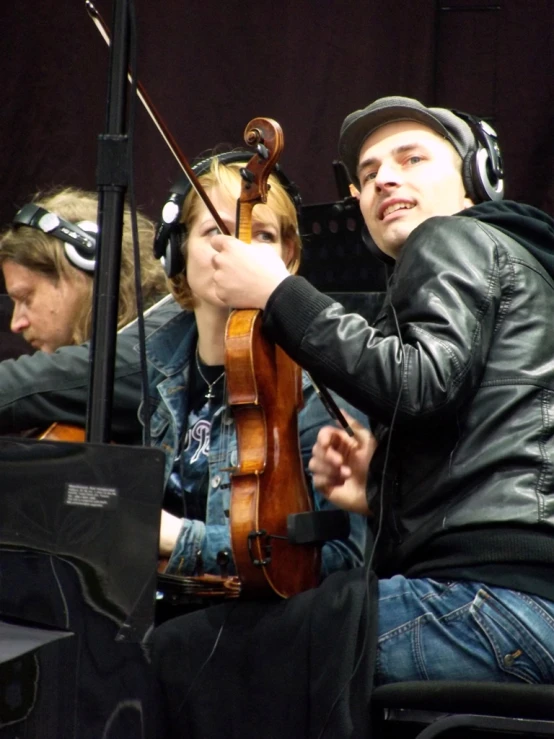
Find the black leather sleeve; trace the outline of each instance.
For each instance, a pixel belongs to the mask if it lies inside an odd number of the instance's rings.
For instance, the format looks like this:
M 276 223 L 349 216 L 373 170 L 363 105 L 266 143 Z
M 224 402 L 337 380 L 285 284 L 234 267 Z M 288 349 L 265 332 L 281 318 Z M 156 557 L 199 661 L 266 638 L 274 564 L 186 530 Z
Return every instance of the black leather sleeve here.
M 65 347 L 51 354 L 41 352 L 0 363 L 0 433 L 8 434 L 36 428 L 43 428 L 55 422 L 84 425 L 88 393 L 89 343 L 78 346 Z M 138 341 L 138 332 L 136 323 L 119 333 L 117 338 L 112 428 L 114 440 L 122 442 L 138 442 L 143 434 L 137 416 L 137 410 L 142 396 L 139 355 L 135 348 Z M 180 308 L 171 298 L 158 308 L 154 308 L 145 319 L 147 335 L 178 312 Z
M 388 424 L 398 402 L 397 423 L 410 423 L 416 416 L 419 421 L 455 408 L 477 386 L 484 369 L 500 303 L 499 268 L 494 229 L 484 227 L 476 220 L 457 217 L 439 217 L 428 220 L 414 231 L 403 247 L 382 312 L 372 327 L 361 316 L 346 313 L 342 307 L 321 294 L 301 278 L 287 278 L 272 295 L 264 315 L 264 326 L 271 338 L 278 343 L 302 366 L 372 418 Z

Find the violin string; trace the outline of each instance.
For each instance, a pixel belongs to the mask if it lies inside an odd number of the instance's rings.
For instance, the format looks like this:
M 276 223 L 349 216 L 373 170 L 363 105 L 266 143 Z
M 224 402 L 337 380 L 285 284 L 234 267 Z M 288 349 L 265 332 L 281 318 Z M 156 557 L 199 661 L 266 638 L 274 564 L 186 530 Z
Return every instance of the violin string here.
M 222 460 L 223 468 L 220 468 L 221 473 L 225 473 L 229 475 L 229 490 L 231 490 L 231 476 L 233 467 L 230 453 L 232 434 L 235 433 L 233 424 L 231 423 L 232 413 L 228 399 L 228 381 L 229 373 L 224 370 L 223 387 L 223 402 L 224 408 L 223 412 L 224 416 L 222 420 L 223 428 L 221 432 L 221 436 Z M 241 219 L 242 205 L 239 198 L 237 205 L 237 213 L 234 237 L 239 239 L 239 227 Z M 227 322 L 228 322 L 234 309 L 229 306 L 227 310 Z M 226 371 L 227 365 L 224 359 L 224 365 Z M 218 160 L 216 167 L 221 166 Z M 218 178 L 217 172 L 215 177 Z M 241 177 L 243 176 L 241 169 Z M 231 501 L 229 503 L 231 509 Z

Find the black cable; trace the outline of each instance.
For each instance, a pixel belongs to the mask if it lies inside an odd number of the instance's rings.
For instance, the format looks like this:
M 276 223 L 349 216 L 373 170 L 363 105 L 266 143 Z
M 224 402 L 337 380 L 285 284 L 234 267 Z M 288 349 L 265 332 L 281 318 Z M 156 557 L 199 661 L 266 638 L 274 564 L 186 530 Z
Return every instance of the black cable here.
M 206 658 L 196 673 L 177 710 L 177 716 L 181 713 L 192 690 L 215 653 L 220 640 L 222 636 L 225 625 L 230 615 L 238 603 L 232 603 L 227 610 L 211 650 Z
M 402 393 L 402 382 L 405 358 L 405 351 L 396 311 L 391 300 L 390 304 L 394 318 L 396 331 L 399 339 L 401 351 L 401 367 L 399 388 L 389 429 L 379 491 L 379 517 L 376 531 L 369 559 L 366 565 L 366 576 L 364 598 L 367 603 L 368 613 L 371 613 L 370 590 L 370 580 L 374 558 L 383 528 L 384 496 L 384 486 L 388 467 L 392 436 Z M 322 739 L 329 724 L 331 717 L 341 698 L 346 690 L 352 682 L 363 660 L 369 634 L 371 630 L 371 625 L 369 621 L 365 630 L 360 654 L 351 674 L 337 695 L 331 706 L 317 739 Z M 362 607 L 362 618 L 365 611 Z

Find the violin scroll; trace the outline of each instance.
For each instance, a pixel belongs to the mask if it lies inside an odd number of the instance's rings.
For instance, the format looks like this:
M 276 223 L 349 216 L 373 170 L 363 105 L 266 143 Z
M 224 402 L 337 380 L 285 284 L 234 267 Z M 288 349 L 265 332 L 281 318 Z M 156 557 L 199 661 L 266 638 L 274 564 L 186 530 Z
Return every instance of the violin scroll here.
M 248 145 L 256 148 L 256 153 L 246 165 L 241 168 L 242 186 L 241 190 L 240 203 L 246 203 L 253 207 L 256 203 L 266 203 L 269 189 L 268 179 L 278 161 L 284 146 L 284 136 L 281 126 L 274 119 L 258 117 L 251 120 L 247 125 L 244 132 L 244 140 Z M 244 222 L 244 213 L 240 220 L 240 222 Z

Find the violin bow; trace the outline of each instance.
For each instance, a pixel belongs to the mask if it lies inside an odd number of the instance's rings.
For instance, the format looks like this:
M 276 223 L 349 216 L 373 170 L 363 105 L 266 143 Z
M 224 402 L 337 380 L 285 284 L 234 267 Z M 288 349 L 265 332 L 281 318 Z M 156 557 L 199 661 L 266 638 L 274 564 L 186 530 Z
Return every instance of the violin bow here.
M 194 189 L 206 206 L 213 217 L 221 233 L 229 235 L 229 231 L 214 207 L 197 177 L 167 126 L 157 111 L 141 81 L 137 79 L 137 96 L 148 114 L 154 123 L 166 144 Z M 111 46 L 111 38 L 109 30 L 101 15 L 91 0 L 85 0 L 86 9 L 88 13 L 108 47 Z M 128 78 L 131 83 L 133 77 L 128 72 Z
M 322 385 L 318 385 L 314 380 L 311 374 L 307 373 L 310 381 L 316 393 L 331 417 L 336 419 L 342 427 L 351 438 L 355 438 L 354 432 L 349 424 L 327 388 Z
M 230 235 L 230 232 L 220 217 L 172 134 L 156 109 L 142 82 L 137 79 L 137 96 L 158 130 L 166 144 L 187 178 L 212 215 L 222 234 Z M 328 390 L 323 386 L 319 386 L 309 374 L 310 379 L 315 390 L 331 417 L 335 418 L 350 436 L 354 438 L 354 433 Z M 85 5 L 88 13 L 108 47 L 112 44 L 108 27 L 97 9 L 91 0 L 85 0 Z M 249 129 L 246 139 L 246 143 L 253 147 L 257 143 L 255 131 Z M 128 78 L 132 83 L 132 77 L 128 73 Z

